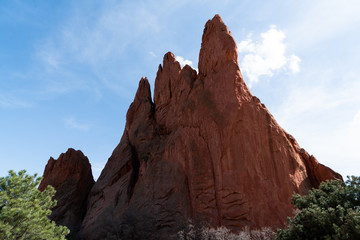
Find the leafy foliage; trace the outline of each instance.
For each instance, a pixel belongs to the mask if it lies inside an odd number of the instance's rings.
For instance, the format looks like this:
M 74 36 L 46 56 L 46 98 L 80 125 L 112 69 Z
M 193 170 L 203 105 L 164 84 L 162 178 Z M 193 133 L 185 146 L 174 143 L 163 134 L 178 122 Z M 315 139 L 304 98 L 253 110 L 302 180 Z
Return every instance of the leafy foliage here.
M 287 229 L 278 231 L 276 239 L 350 239 L 360 239 L 360 177 L 351 176 L 345 183 L 339 180 L 326 181 L 321 183 L 318 189 L 311 190 L 308 195 L 302 196 L 298 194 L 293 194 L 292 203 L 300 210 L 293 219 L 289 218 L 289 224 Z
M 0 239 L 6 239 L 10 240 L 15 239 L 37 240 L 42 239 L 50 240 L 65 239 L 65 236 L 70 232 L 65 226 L 58 226 L 47 217 L 52 213 L 50 209 L 56 205 L 56 201 L 51 200 L 55 193 L 54 187 L 49 186 L 41 193 L 37 188 L 41 180 L 36 174 L 33 176 L 26 174 L 25 170 L 19 171 L 17 175 L 14 171 L 10 170 L 8 177 L 0 177 Z

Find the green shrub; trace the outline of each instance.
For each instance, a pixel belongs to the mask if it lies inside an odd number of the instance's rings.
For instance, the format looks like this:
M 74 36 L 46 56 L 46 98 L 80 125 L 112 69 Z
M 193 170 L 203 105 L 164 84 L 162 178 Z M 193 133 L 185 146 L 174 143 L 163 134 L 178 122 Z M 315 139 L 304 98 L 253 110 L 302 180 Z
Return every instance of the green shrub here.
M 289 218 L 289 224 L 287 229 L 278 230 L 276 238 L 280 240 L 289 239 L 360 239 L 360 177 L 351 176 L 345 183 L 339 180 L 327 181 L 320 184 L 319 189 L 314 189 L 310 191 L 308 195 L 302 196 L 298 194 L 294 194 L 292 200 L 298 211 L 294 218 Z
M 27 175 L 25 170 L 20 171 L 17 175 L 14 171 L 10 170 L 8 177 L 0 177 L 0 239 L 5 239 L 9 240 L 16 239 L 37 240 L 41 239 L 52 240 L 65 239 L 65 236 L 70 232 L 65 226 L 58 226 L 47 217 L 52 213 L 50 209 L 56 205 L 56 201 L 51 200 L 55 193 L 54 187 L 49 186 L 41 193 L 37 188 L 42 178 L 36 178 L 36 174 L 33 176 Z

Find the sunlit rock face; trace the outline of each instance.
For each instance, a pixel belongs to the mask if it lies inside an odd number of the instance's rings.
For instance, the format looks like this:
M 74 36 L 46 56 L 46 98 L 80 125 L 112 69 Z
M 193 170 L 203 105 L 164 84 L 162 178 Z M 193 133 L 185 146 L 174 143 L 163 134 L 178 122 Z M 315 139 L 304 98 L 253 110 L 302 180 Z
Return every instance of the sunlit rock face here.
M 99 178 L 92 188 L 88 198 L 86 214 L 81 227 L 80 235 L 82 239 L 171 239 L 177 231 L 183 227 L 187 219 L 207 223 L 212 226 L 225 226 L 235 231 L 247 226 L 253 228 L 285 226 L 287 216 L 292 216 L 293 212 L 291 197 L 294 192 L 304 194 L 324 180 L 329 179 L 342 178 L 339 174 L 318 163 L 316 159 L 300 147 L 294 138 L 283 130 L 259 99 L 253 96 L 244 81 L 237 62 L 237 48 L 234 39 L 220 17 L 217 15 L 207 22 L 204 29 L 197 72 L 189 66 L 181 67 L 171 52 L 165 54 L 162 65 L 159 66 L 155 82 L 154 96 L 152 101 L 149 82 L 146 78 L 141 78 L 136 95 L 127 113 L 125 130 L 119 144 L 113 152 Z

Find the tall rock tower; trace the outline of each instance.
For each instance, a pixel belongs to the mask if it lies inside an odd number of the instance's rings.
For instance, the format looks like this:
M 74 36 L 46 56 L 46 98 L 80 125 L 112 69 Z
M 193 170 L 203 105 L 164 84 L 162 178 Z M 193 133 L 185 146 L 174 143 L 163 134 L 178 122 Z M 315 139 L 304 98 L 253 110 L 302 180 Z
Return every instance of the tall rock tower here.
M 181 67 L 171 52 L 164 55 L 163 64 L 159 66 L 155 82 L 154 100 L 152 100 L 149 84 L 147 78 L 142 78 L 134 100 L 127 113 L 125 130 L 119 144 L 113 152 L 99 178 L 92 188 L 88 198 L 86 214 L 81 227 L 80 236 L 86 240 L 106 239 L 170 239 L 190 218 L 194 221 L 205 221 L 212 226 L 225 226 L 235 231 L 247 226 L 253 228 L 285 226 L 287 216 L 292 216 L 293 212 L 291 197 L 294 192 L 305 194 L 312 188 L 318 186 L 321 181 L 328 179 L 342 179 L 340 175 L 320 163 L 297 144 L 296 140 L 282 129 L 261 101 L 251 94 L 244 81 L 238 65 L 236 43 L 220 17 L 217 15 L 207 22 L 204 30 L 199 58 L 198 73 L 189 66 Z

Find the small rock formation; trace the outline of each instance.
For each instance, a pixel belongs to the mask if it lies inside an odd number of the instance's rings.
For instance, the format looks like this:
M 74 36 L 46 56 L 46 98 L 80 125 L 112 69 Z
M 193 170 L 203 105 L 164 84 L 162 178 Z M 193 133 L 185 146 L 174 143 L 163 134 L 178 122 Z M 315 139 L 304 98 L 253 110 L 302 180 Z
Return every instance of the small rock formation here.
M 291 197 L 294 192 L 305 194 L 313 187 L 317 187 L 321 181 L 328 179 L 342 179 L 340 175 L 322 164 L 300 147 L 294 138 L 283 130 L 259 99 L 251 94 L 244 81 L 237 62 L 237 48 L 229 30 L 217 14 L 213 19 L 207 22 L 203 34 L 198 66 L 199 74 L 189 66 L 181 67 L 171 52 L 164 55 L 163 64 L 159 66 L 155 82 L 154 101 L 152 101 L 149 83 L 146 78 L 142 78 L 134 100 L 127 113 L 125 130 L 119 144 L 113 152 L 99 178 L 89 193 L 87 211 L 80 232 L 82 239 L 92 240 L 101 239 L 170 239 L 189 218 L 198 221 L 206 221 L 212 226 L 225 226 L 234 230 L 240 230 L 246 226 L 253 228 L 285 226 L 287 216 L 292 216 L 293 212 Z
M 52 213 L 49 218 L 58 224 L 66 226 L 70 229 L 70 233 L 67 237 L 70 239 L 78 239 L 77 234 L 79 230 L 86 211 L 86 203 L 88 194 L 94 183 L 90 164 L 88 158 L 79 150 L 77 151 L 71 148 L 69 148 L 66 153 L 62 153 L 57 160 L 53 159 L 52 157 L 49 159 L 44 171 L 43 178 L 39 186 L 39 190 L 42 191 L 49 185 L 53 186 L 56 191 L 55 198 L 57 201 L 57 206 L 52 209 Z

